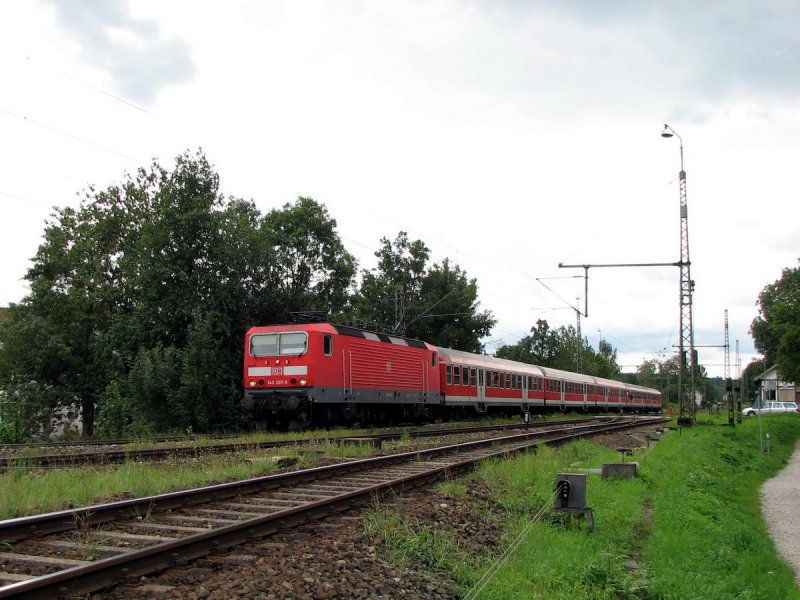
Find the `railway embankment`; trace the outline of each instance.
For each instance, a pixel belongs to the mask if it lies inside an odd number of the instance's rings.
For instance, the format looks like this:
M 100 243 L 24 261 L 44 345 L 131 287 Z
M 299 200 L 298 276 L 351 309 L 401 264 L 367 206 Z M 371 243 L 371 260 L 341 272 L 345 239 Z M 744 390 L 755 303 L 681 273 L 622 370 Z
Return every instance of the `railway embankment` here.
M 266 538 L 125 583 L 91 597 L 104 598 L 216 598 L 239 597 L 290 598 L 730 598 L 800 598 L 794 574 L 775 550 L 760 509 L 759 488 L 783 468 L 800 436 L 800 415 L 777 415 L 763 420 L 763 430 L 770 432 L 770 454 L 760 450 L 757 421 L 749 420 L 734 429 L 701 419 L 697 426 L 653 436 L 642 430 L 620 431 L 555 447 L 544 447 L 508 460 L 497 458 L 484 463 L 471 473 L 374 499 L 367 510 L 358 507 Z M 556 472 L 588 472 L 587 505 L 594 509 L 594 532 L 581 519 L 547 519 Z M 639 477 L 625 480 L 604 480 L 593 473 L 604 463 L 620 461 L 620 448 L 633 449 L 633 457 L 639 464 Z
M 800 435 L 800 415 L 777 415 L 762 422 L 764 433 L 770 432 L 770 453 L 761 450 L 756 420 L 747 421 L 733 429 L 702 416 L 697 426 L 667 432 L 659 442 L 635 451 L 634 458 L 640 465 L 637 479 L 614 481 L 588 475 L 587 505 L 594 509 L 595 530 L 591 533 L 582 521 L 547 522 L 545 505 L 551 496 L 556 472 L 589 470 L 620 458 L 617 448 L 637 445 L 636 435 L 610 436 L 602 447 L 594 439 L 486 465 L 470 477 L 444 484 L 422 503 L 401 501 L 375 506 L 365 530 L 391 561 L 416 567 L 423 565 L 449 583 L 455 596 L 486 598 L 668 598 L 680 599 L 735 598 L 800 598 L 794 572 L 779 555 L 768 532 L 759 497 L 759 488 L 786 464 Z M 472 518 L 443 517 L 454 505 Z M 486 582 L 480 580 L 489 569 L 497 570 Z

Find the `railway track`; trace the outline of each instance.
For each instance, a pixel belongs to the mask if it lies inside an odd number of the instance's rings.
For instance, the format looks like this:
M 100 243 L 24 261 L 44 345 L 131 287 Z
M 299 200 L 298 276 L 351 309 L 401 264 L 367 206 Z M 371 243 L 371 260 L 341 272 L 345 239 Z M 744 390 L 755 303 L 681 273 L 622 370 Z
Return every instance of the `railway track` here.
M 162 460 L 173 457 L 192 457 L 213 453 L 227 453 L 302 445 L 327 441 L 369 439 L 388 441 L 399 439 L 405 436 L 413 438 L 434 437 L 447 435 L 483 433 L 490 431 L 546 427 L 554 422 L 535 422 L 527 424 L 522 423 L 463 427 L 457 428 L 424 428 L 412 430 L 337 436 L 323 438 L 317 437 L 259 442 L 241 442 L 225 444 L 209 444 L 186 446 L 175 446 L 146 449 L 110 449 L 86 452 L 50 453 L 35 455 L 14 455 L 0 456 L 0 472 L 18 468 L 53 468 L 74 467 L 89 464 L 117 464 L 129 461 L 139 461 Z M 586 422 L 590 419 L 576 419 L 557 423 L 577 423 Z M 187 441 L 187 438 L 162 438 L 162 440 L 174 440 Z M 106 445 L 117 445 L 117 442 L 105 442 Z M 66 447 L 75 447 L 71 441 Z M 65 447 L 59 445 L 49 447 Z
M 657 417 L 553 426 L 507 436 L 361 460 L 148 497 L 4 521 L 0 521 L 0 597 L 52 598 L 88 593 L 240 544 L 370 501 L 375 496 L 391 489 L 417 485 L 473 468 L 475 463 L 487 458 L 512 455 L 544 443 L 557 444 L 577 438 L 668 421 Z

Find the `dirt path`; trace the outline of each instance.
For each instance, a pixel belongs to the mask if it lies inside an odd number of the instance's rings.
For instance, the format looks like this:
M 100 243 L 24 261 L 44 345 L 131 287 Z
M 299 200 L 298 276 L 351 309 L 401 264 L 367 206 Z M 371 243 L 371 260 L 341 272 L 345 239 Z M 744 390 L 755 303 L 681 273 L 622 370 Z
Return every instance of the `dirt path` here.
M 769 528 L 769 532 L 782 556 L 795 571 L 796 579 L 800 583 L 800 510 L 798 510 L 798 498 L 800 498 L 800 442 L 798 442 L 792 457 L 786 467 L 777 475 L 763 484 L 761 491 L 762 511 Z

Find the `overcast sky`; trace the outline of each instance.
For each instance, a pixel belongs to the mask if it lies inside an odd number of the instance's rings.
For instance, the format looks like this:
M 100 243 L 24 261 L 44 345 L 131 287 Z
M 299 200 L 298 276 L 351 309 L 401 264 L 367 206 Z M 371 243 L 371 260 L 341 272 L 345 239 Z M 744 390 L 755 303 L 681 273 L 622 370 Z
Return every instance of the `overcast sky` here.
M 363 268 L 373 268 L 380 238 L 404 230 L 430 247 L 435 261 L 449 257 L 479 281 L 481 306 L 499 318 L 487 348 L 518 341 L 540 317 L 554 325 L 575 324 L 575 312 L 565 305 L 585 302 L 580 270 L 558 269 L 558 263 L 676 262 L 679 258 L 679 140 L 659 137 L 666 122 L 684 139 L 696 345 L 722 345 L 725 308 L 730 310 L 731 362 L 739 339 L 743 368 L 755 354 L 748 331 L 760 290 L 798 262 L 800 239 L 798 164 L 800 156 L 800 3 L 789 1 L 608 1 L 342 2 L 49 0 L 0 2 L 0 306 L 21 300 L 27 292 L 23 277 L 38 246 L 52 206 L 76 206 L 86 186 L 106 187 L 155 157 L 166 166 L 182 152 L 201 147 L 220 174 L 223 194 L 253 199 L 262 213 L 306 195 L 326 204 L 347 247 Z M 582 321 L 583 333 L 595 348 L 601 336 L 616 347 L 625 371 L 660 352 L 670 356 L 678 342 L 678 268 L 590 269 L 589 316 Z M 723 351 L 718 348 L 700 348 L 700 359 L 711 374 L 723 374 Z

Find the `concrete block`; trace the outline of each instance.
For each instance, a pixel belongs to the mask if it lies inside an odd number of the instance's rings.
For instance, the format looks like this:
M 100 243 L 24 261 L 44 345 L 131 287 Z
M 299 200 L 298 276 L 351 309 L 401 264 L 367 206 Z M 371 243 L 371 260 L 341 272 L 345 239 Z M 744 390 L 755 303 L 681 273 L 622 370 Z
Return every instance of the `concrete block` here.
M 601 475 L 603 479 L 613 478 L 614 479 L 623 479 L 632 478 L 636 476 L 638 468 L 638 462 L 630 462 L 628 463 L 612 463 L 604 464 L 601 471 Z

